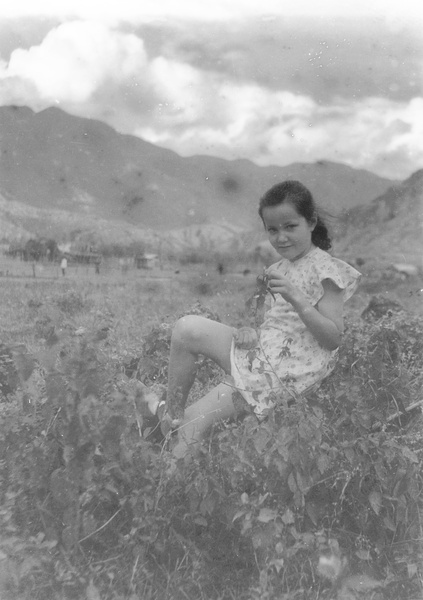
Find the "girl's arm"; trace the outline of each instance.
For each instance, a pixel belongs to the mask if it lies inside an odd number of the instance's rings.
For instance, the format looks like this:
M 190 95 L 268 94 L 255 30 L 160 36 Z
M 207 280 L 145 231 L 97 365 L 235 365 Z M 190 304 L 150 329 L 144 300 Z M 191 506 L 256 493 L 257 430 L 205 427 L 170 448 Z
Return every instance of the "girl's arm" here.
M 317 340 L 321 346 L 331 351 L 336 349 L 340 344 L 343 331 L 343 297 L 342 290 L 332 281 L 328 279 L 323 280 L 322 285 L 325 293 L 314 308 L 305 296 L 286 279 L 278 274 L 278 276 L 270 279 L 270 285 L 274 293 L 280 293 L 294 307 L 301 319 Z
M 307 300 L 294 306 L 303 322 L 312 333 L 322 347 L 332 351 L 336 349 L 340 345 L 344 329 L 343 316 L 343 294 L 341 289 L 329 279 L 325 279 L 322 283 L 324 294 L 315 307 L 312 307 Z

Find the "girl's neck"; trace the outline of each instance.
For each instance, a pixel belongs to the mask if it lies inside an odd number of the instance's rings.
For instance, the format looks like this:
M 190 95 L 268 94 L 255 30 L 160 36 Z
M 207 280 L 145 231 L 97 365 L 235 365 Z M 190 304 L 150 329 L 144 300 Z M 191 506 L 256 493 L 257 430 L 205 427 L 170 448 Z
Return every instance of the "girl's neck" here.
M 294 263 L 298 261 L 307 256 L 310 252 L 316 248 L 316 246 L 312 243 L 311 243 L 309 248 L 302 254 L 291 261 L 289 261 Z

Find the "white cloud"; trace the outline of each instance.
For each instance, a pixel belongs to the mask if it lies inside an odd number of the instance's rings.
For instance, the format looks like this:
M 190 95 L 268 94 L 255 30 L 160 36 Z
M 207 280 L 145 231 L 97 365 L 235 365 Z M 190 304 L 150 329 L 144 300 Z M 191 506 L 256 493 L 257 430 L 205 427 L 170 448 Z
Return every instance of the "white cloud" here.
M 367 98 L 354 105 L 345 107 L 344 114 L 341 120 L 326 120 L 322 125 L 332 144 L 324 153 L 325 157 L 347 163 L 354 167 L 361 168 L 373 169 L 382 175 L 389 177 L 402 176 L 403 165 L 398 165 L 395 160 L 389 161 L 388 157 L 400 148 L 407 158 L 408 168 L 414 170 L 420 168 L 423 163 L 423 98 L 416 98 L 408 102 L 395 102 L 391 100 L 379 98 Z M 386 161 L 380 160 L 383 155 L 387 157 Z
M 203 116 L 205 99 L 203 95 L 205 79 L 204 75 L 198 70 L 189 65 L 174 61 L 170 61 L 162 57 L 158 57 L 151 62 L 149 71 L 150 79 L 154 87 L 155 94 L 161 101 L 157 106 L 156 115 L 165 123 L 183 124 L 187 125 Z
M 8 66 L 0 69 L 0 78 L 4 81 L 11 78 L 20 79 L 33 85 L 38 93 L 37 101 L 73 103 L 84 102 L 102 85 L 111 79 L 117 82 L 137 73 L 146 66 L 146 57 L 142 41 L 133 34 L 125 34 L 111 30 L 101 23 L 90 21 L 75 21 L 65 23 L 50 31 L 39 46 L 33 46 L 27 50 L 17 49 L 12 52 Z M 30 97 L 27 102 L 32 105 Z
M 197 106 L 197 122 L 187 123 L 182 131 L 179 123 L 172 128 L 172 119 L 164 117 L 163 110 L 161 119 L 137 128 L 137 134 L 154 143 L 163 145 L 185 155 L 198 154 L 210 154 L 229 158 L 248 158 L 262 165 L 274 164 L 283 165 L 298 161 L 305 162 L 326 159 L 345 163 L 357 168 L 373 169 L 382 176 L 402 178 L 411 174 L 404 171 L 406 163 L 411 170 L 420 168 L 423 163 L 423 99 L 417 98 L 407 103 L 401 103 L 381 98 L 366 98 L 353 104 L 340 101 L 336 105 L 322 106 L 309 97 L 297 95 L 290 92 L 275 92 L 251 85 L 238 85 L 222 82 L 220 88 L 216 89 L 216 78 L 210 83 L 203 77 L 204 96 L 209 93 L 208 102 Z M 398 156 L 402 152 L 408 160 L 398 164 Z M 220 121 L 210 112 L 211 105 L 219 113 Z M 188 105 L 192 102 L 188 94 L 184 99 Z M 210 97 L 210 91 L 214 89 L 215 97 Z M 198 114 L 202 106 L 204 114 Z
M 58 102 L 63 109 L 76 114 L 105 120 L 120 131 L 134 134 L 172 149 L 181 154 L 211 154 L 228 158 L 248 158 L 260 164 L 275 164 L 284 165 L 297 161 L 307 162 L 322 159 L 344 162 L 354 167 L 367 168 L 389 177 L 405 177 L 423 164 L 423 99 L 417 98 L 407 103 L 383 98 L 365 98 L 358 101 L 337 100 L 328 105 L 320 104 L 308 96 L 286 90 L 271 90 L 257 84 L 229 81 L 223 73 L 204 71 L 182 62 L 161 56 L 149 60 L 141 38 L 95 21 L 70 21 L 62 24 L 48 33 L 40 45 L 13 51 L 9 63 L 0 62 L 0 104 L 25 104 L 37 110 Z

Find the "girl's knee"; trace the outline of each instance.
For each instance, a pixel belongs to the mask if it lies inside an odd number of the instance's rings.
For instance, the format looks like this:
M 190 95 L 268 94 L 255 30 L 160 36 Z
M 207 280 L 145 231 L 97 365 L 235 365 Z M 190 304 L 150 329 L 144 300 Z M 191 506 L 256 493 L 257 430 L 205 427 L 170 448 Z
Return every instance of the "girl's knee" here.
M 198 342 L 201 338 L 201 325 L 203 318 L 197 315 L 187 315 L 180 318 L 175 325 L 172 332 L 172 341 L 184 344 L 185 346 L 189 346 L 193 343 Z
M 230 361 L 230 353 L 233 334 L 233 329 L 228 326 L 210 319 L 197 315 L 188 315 L 179 319 L 176 324 L 172 333 L 172 357 L 178 356 L 179 351 L 196 355 L 201 354 L 211 359 L 222 368 L 225 372 L 229 373 L 231 368 Z

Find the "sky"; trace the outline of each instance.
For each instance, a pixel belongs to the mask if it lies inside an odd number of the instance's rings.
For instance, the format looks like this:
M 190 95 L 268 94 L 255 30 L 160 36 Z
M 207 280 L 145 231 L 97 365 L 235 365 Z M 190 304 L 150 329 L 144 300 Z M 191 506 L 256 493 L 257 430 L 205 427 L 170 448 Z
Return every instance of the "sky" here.
M 121 133 L 134 135 L 183 155 L 207 154 L 227 159 L 249 159 L 260 165 L 288 165 L 292 163 L 328 160 L 367 170 L 391 179 L 404 179 L 423 166 L 423 9 L 421 0 L 234 0 L 215 0 L 209 3 L 192 0 L 13 0 L 0 7 L 0 106 L 11 105 L 28 106 L 37 112 L 53 105 L 73 115 L 102 120 Z

